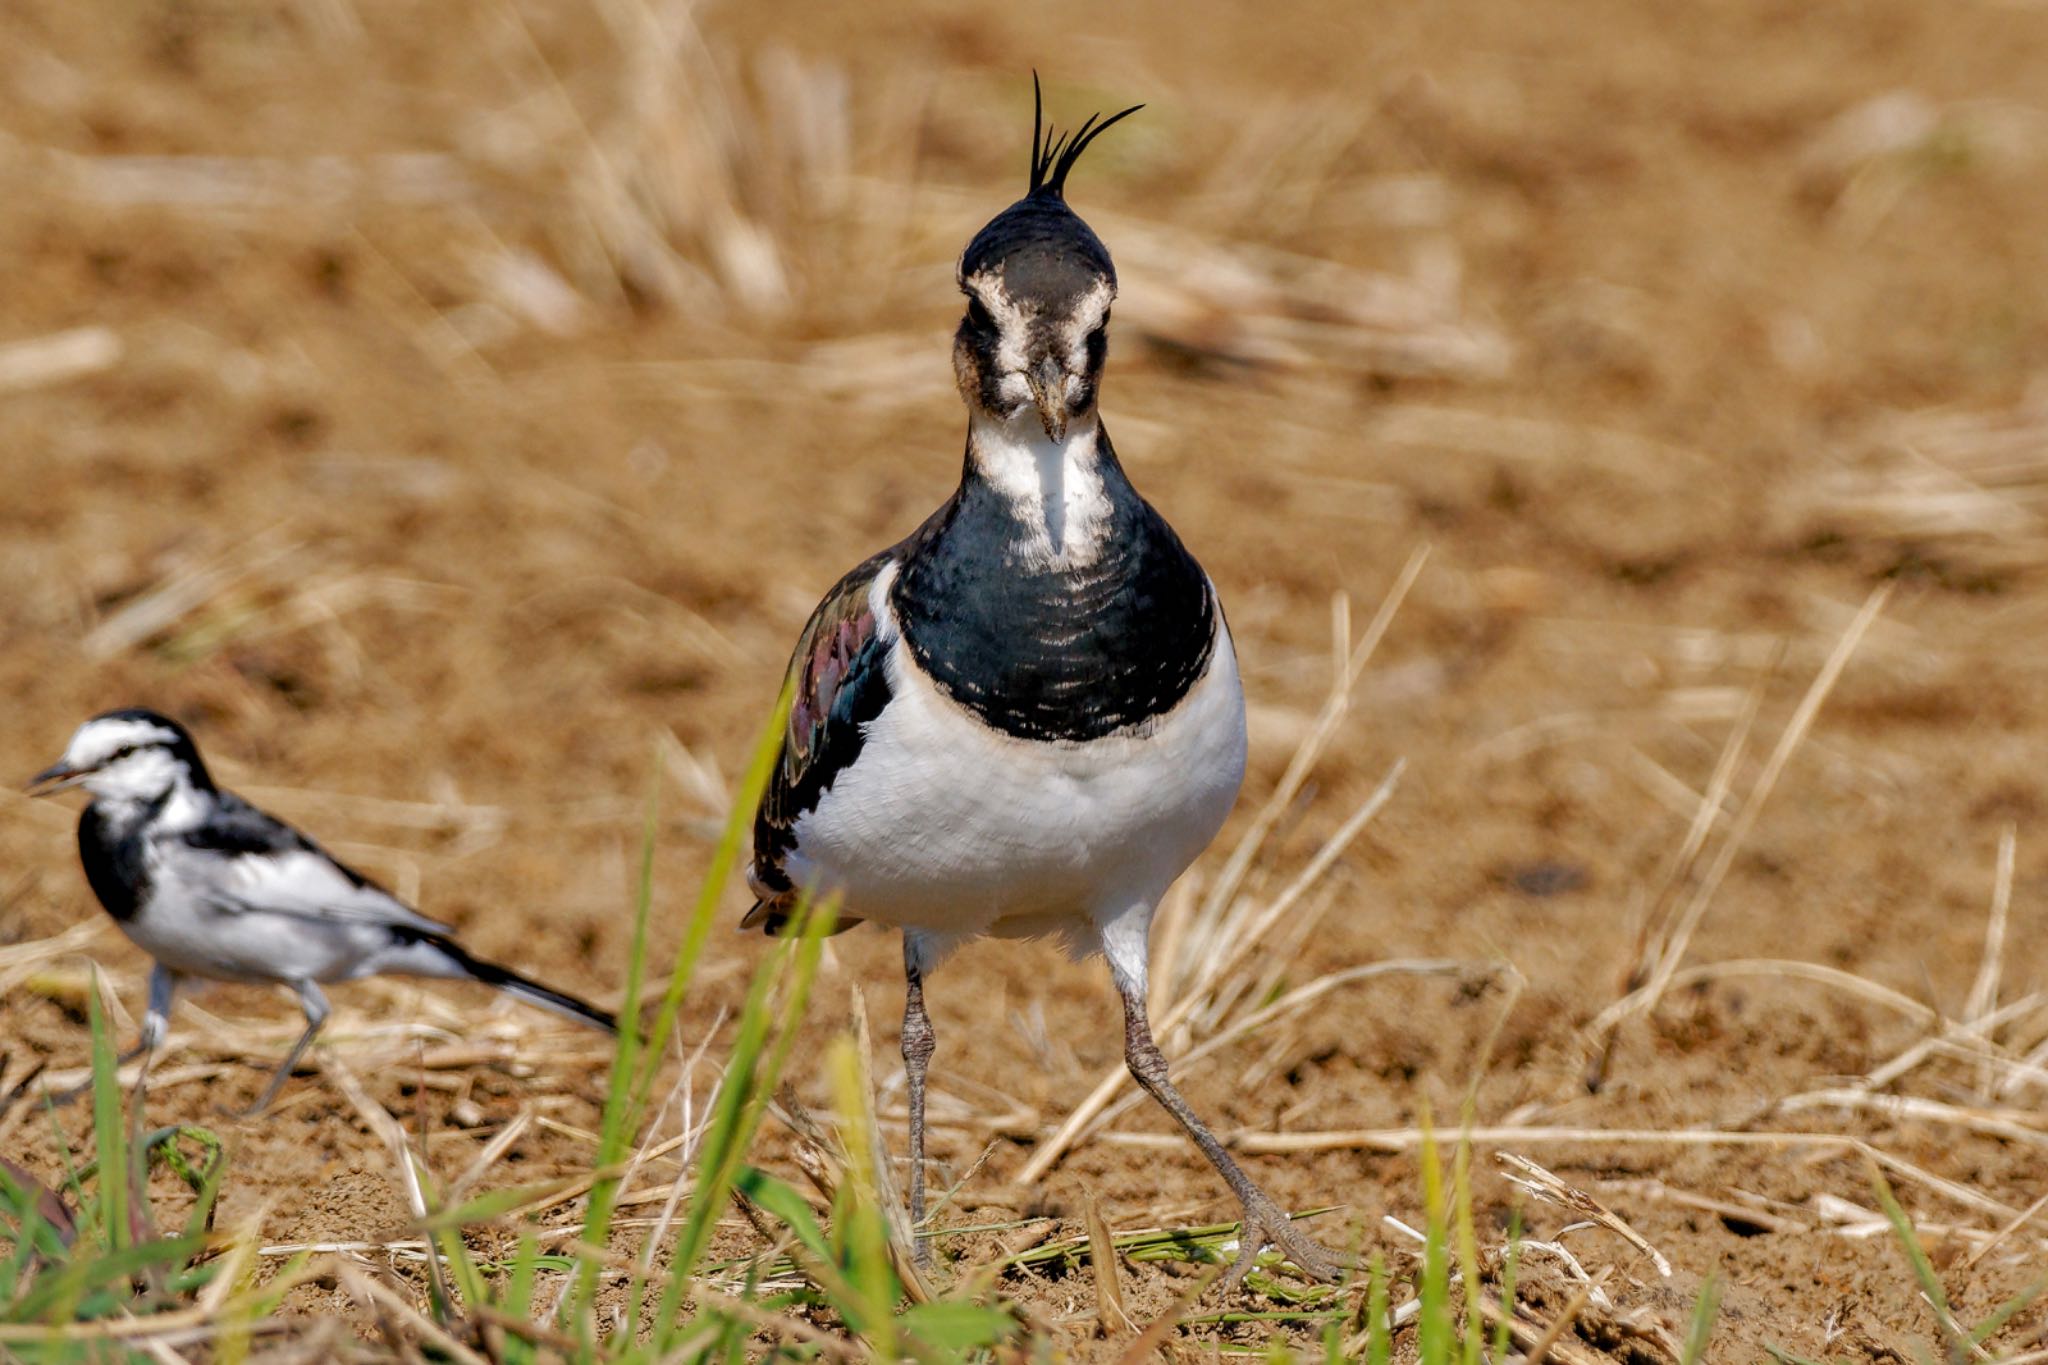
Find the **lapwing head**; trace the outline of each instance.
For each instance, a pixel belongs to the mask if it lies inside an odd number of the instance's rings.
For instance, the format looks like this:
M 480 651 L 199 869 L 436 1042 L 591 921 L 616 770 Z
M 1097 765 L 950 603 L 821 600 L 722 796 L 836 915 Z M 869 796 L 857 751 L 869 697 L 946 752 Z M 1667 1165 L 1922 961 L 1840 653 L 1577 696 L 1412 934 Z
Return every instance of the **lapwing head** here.
M 80 785 L 101 800 L 144 803 L 156 801 L 181 786 L 209 789 L 212 784 L 191 736 L 180 723 L 148 709 L 130 708 L 99 714 L 78 727 L 60 760 L 31 779 L 27 789 L 32 796 L 45 796 Z
M 1074 132 L 1055 136 L 1044 124 L 1037 79 L 1034 73 L 1034 134 L 1028 193 L 977 232 L 960 258 L 957 281 L 969 304 L 954 341 L 956 376 L 968 403 L 998 420 L 1013 421 L 1034 413 L 1050 439 L 1061 442 L 1070 423 L 1092 411 L 1106 354 L 1108 318 L 1118 283 L 1105 245 L 1064 200 L 1066 180 L 1081 154 L 1099 134 L 1143 106 L 1134 106 L 1104 119 L 1092 116 Z

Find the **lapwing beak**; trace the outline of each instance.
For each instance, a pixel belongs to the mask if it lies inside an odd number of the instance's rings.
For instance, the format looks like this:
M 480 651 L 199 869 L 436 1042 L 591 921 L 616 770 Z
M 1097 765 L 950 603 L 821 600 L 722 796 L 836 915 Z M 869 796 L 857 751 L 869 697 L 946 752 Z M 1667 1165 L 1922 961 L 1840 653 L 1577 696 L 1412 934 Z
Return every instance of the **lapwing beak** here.
M 1054 358 L 1046 357 L 1026 372 L 1026 381 L 1046 434 L 1056 443 L 1063 439 L 1068 420 L 1064 395 L 1065 375 Z
M 51 795 L 76 785 L 87 775 L 86 771 L 75 769 L 61 761 L 34 776 L 26 785 L 25 791 L 32 797 L 42 797 Z

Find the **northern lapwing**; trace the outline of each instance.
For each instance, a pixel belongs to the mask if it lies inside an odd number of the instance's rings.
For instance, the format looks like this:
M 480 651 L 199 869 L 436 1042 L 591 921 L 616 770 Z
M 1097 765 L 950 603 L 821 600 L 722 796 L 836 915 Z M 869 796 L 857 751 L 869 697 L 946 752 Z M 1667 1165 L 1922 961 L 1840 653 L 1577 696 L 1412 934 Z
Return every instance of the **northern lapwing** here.
M 840 896 L 843 923 L 869 920 L 902 928 L 907 991 L 902 1040 L 910 1108 L 911 1217 L 923 1222 L 925 1073 L 936 1043 L 923 1000 L 924 979 L 955 948 L 976 936 L 1060 938 L 1075 955 L 1104 954 L 1123 1002 L 1126 1060 L 1136 1079 L 1181 1125 L 1244 1205 L 1240 1251 L 1227 1279 L 1233 1284 L 1268 1245 L 1317 1277 L 1334 1278 L 1337 1259 L 1293 1229 L 1286 1215 L 1242 1170 L 1172 1085 L 1146 1016 L 1149 923 L 1165 892 L 1215 836 L 1238 795 L 1246 758 L 1245 706 L 1231 638 L 1214 585 L 1162 516 L 1131 485 L 1097 410 L 1117 278 L 1106 246 L 1066 202 L 1067 179 L 1089 143 L 1136 108 L 1052 137 L 1036 108 L 1028 192 L 977 232 L 958 261 L 957 282 L 968 303 L 952 343 L 955 376 L 969 412 L 964 467 L 954 494 L 905 539 L 853 568 L 825 597 L 800 635 L 788 673 L 794 696 L 780 758 L 756 819 L 750 881 L 759 900 L 742 923 L 777 932 L 802 891 Z

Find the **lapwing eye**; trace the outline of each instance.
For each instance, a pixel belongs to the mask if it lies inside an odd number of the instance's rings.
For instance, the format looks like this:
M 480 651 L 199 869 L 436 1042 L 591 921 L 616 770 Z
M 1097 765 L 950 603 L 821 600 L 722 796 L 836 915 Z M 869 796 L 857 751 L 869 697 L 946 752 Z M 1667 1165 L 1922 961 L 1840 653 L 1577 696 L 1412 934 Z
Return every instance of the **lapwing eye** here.
M 1103 320 L 1086 334 L 1083 344 L 1090 366 L 1099 366 L 1106 356 L 1108 320 L 1106 316 Z
M 970 295 L 967 315 L 970 325 L 981 332 L 993 332 L 995 328 L 994 320 L 979 296 Z

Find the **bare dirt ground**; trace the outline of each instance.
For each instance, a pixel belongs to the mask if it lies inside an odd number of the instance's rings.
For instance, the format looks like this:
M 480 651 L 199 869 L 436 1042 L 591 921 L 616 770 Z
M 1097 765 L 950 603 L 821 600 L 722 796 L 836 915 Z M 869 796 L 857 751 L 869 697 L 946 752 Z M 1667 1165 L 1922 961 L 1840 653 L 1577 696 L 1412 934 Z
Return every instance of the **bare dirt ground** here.
M 188 720 L 222 776 L 459 927 L 475 949 L 616 1001 L 645 792 L 659 783 L 659 946 L 671 945 L 796 629 L 837 573 L 915 524 L 956 478 L 962 424 L 947 365 L 953 253 L 1021 184 L 1034 64 L 1060 117 L 1147 100 L 1077 172 L 1072 198 L 1116 253 L 1124 281 L 1104 405 L 1129 467 L 1219 582 L 1247 671 L 1254 750 L 1244 803 L 1203 878 L 1276 783 L 1329 688 L 1332 594 L 1350 595 L 1356 633 L 1418 547 L 1430 552 L 1336 735 L 1253 876 L 1270 895 L 1403 757 L 1394 797 L 1338 863 L 1283 985 L 1382 957 L 1511 964 L 1517 990 L 1397 976 L 1346 989 L 1184 1071 L 1191 1100 L 1235 1133 L 1331 1135 L 1317 1151 L 1246 1158 L 1296 1208 L 1335 1202 L 1393 1254 L 1422 1200 L 1410 1129 L 1476 1098 L 1482 1221 L 1493 1237 L 1516 1199 L 1492 1153 L 1519 1152 L 1609 1204 L 1672 1264 L 1672 1275 L 1601 1229 L 1562 1239 L 1606 1284 L 1565 1344 L 1592 1358 L 1664 1360 L 1709 1272 L 1726 1282 L 1714 1357 L 1906 1358 L 1939 1332 L 1876 1208 L 1860 1149 L 1816 1136 L 1770 1143 L 1697 1134 L 1848 1134 L 1881 1153 L 1966 1322 L 2033 1282 L 2048 1229 L 2000 1231 L 2047 1193 L 2042 935 L 2048 433 L 2048 12 L 2026 4 L 1513 5 L 1043 8 L 674 6 L 30 1 L 0 11 L 0 773 L 27 777 L 96 709 L 145 702 Z M 934 980 L 940 1156 L 962 1187 L 952 1221 L 1076 1220 L 1089 1194 L 1118 1228 L 1229 1217 L 1219 1183 L 1155 1112 L 1132 1108 L 1027 1189 L 1012 1179 L 1120 1052 L 1105 973 L 1041 945 L 981 945 Z M 602 1076 L 600 1047 L 471 990 L 377 983 L 341 989 L 328 1051 L 453 1174 L 521 1113 L 528 1122 L 491 1181 L 587 1170 Z M 309 1071 L 261 1121 L 228 1123 L 299 1025 L 285 997 L 226 988 L 181 1008 L 150 1113 L 220 1126 L 238 1173 L 222 1216 L 258 1216 L 271 1243 L 380 1241 L 407 1223 L 388 1153 L 335 1082 Z M 103 965 L 132 1030 L 146 967 L 90 902 L 61 805 L 0 797 L 0 1043 L 9 1073 L 83 1066 L 88 961 Z M 1624 1022 L 1596 1092 L 1592 1023 L 1623 991 L 1646 917 L 1664 923 L 1705 884 L 1697 932 L 1662 1003 Z M 895 941 L 867 929 L 836 940 L 811 1025 L 822 1046 L 858 985 L 891 1057 L 899 971 Z M 1014 1276 L 1009 1287 L 1082 1353 L 1100 1350 L 1087 1280 Z M 685 1023 L 693 1043 L 733 1004 L 762 944 L 720 935 Z M 1874 589 L 1892 592 L 1776 774 L 1772 750 Z M 1981 989 L 2002 832 L 2014 831 L 2009 928 Z M 8 1152 L 54 1164 L 48 1120 L 18 1110 L 0 1122 Z M 1732 735 L 1748 726 L 1698 854 L 1673 873 Z M 1126 1272 L 1134 1312 L 1162 1310 L 1186 1285 L 1158 1268 Z M 1573 1281 L 1558 1265 L 1527 1276 L 1538 1315 L 1559 1311 Z M 2042 1344 L 2038 1306 L 1994 1338 L 2006 1353 Z M 1577 1215 L 1527 1202 L 1531 1232 L 1550 1238 Z

